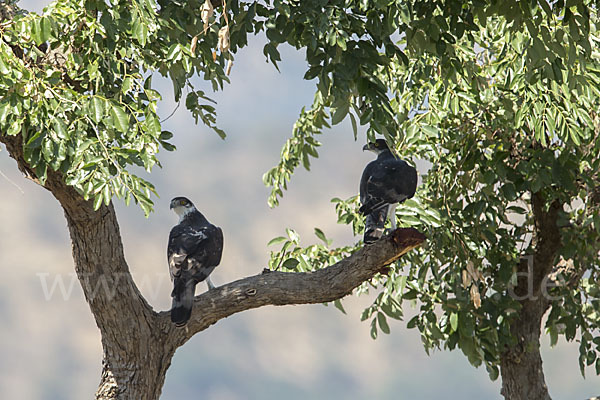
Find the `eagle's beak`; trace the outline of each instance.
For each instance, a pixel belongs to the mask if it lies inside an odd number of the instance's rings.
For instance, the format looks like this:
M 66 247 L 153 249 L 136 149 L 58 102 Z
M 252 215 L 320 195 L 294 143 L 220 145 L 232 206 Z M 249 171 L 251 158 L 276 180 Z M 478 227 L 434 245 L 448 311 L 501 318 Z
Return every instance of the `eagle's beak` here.
M 173 202 L 171 202 L 170 205 L 170 209 L 173 209 L 174 207 Z
M 367 144 L 363 146 L 362 150 L 364 151 L 367 150 L 371 150 L 371 146 L 370 143 L 367 143 Z

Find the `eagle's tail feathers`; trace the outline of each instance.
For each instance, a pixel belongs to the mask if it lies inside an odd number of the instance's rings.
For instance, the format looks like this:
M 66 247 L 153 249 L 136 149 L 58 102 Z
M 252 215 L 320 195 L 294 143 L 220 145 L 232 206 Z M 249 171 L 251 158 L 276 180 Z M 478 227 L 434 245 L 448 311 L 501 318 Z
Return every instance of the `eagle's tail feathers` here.
M 173 301 L 172 299 L 171 320 L 176 326 L 184 326 L 190 318 L 192 310 L 195 290 L 195 282 L 189 280 L 185 281 L 181 279 L 175 279 L 175 286 L 172 293 Z
M 384 208 L 380 208 L 380 209 L 368 214 L 365 222 L 365 230 L 363 239 L 365 244 L 369 244 L 375 242 L 383 236 L 386 219 L 388 210 Z
M 379 239 L 383 236 L 384 229 L 382 228 L 371 228 L 365 230 L 364 237 L 363 239 L 365 244 L 369 244 L 373 243 Z

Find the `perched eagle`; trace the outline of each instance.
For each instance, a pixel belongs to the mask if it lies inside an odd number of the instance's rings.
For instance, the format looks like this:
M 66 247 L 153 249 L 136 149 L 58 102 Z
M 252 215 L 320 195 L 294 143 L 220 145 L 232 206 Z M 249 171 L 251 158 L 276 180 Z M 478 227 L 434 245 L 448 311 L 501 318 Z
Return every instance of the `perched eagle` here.
M 404 161 L 396 158 L 390 150 L 384 139 L 377 139 L 374 143 L 370 143 L 364 146 L 363 150 L 370 150 L 377 154 L 377 159 L 367 164 L 363 172 L 360 183 L 360 200 L 362 205 L 359 210 L 362 215 L 366 215 L 364 239 L 364 243 L 371 243 L 382 237 L 386 220 L 390 217 L 392 229 L 396 229 L 395 209 L 398 204 L 414 196 L 417 183 L 417 170 Z
M 205 280 L 210 290 L 215 287 L 208 277 L 220 262 L 223 248 L 223 234 L 221 228 L 214 226 L 198 211 L 190 200 L 184 197 L 177 197 L 171 200 L 170 206 L 180 218 L 178 224 L 171 229 L 169 237 L 167 252 L 170 274 L 175 286 L 171 294 L 172 298 L 171 320 L 178 326 L 182 326 L 186 324 L 191 315 L 196 284 Z

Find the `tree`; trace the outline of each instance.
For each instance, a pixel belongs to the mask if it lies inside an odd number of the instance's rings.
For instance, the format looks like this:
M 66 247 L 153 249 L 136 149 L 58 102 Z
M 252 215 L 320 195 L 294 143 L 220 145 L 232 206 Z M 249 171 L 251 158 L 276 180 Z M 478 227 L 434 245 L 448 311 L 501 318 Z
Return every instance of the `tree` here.
M 115 195 L 133 198 L 146 212 L 150 212 L 152 185 L 127 171 L 127 166 L 140 165 L 150 170 L 155 163 L 159 145 L 170 151 L 169 132 L 162 132 L 155 112 L 158 94 L 151 89 L 151 78 L 143 80 L 140 71 L 149 67 L 136 61 L 141 44 L 125 43 L 118 49 L 101 46 L 95 49 L 86 47 L 87 23 L 109 35 L 96 21 L 108 11 L 89 14 L 84 4 L 57 4 L 43 17 L 16 14 L 11 4 L 2 3 L 2 50 L 0 56 L 2 67 L 2 141 L 24 174 L 51 192 L 63 207 L 71 235 L 76 272 L 101 333 L 104 353 L 103 371 L 96 399 L 124 398 L 139 399 L 158 398 L 164 382 L 166 371 L 176 350 L 195 334 L 233 313 L 270 304 L 295 304 L 328 302 L 342 297 L 400 256 L 423 241 L 422 235 L 414 230 L 399 230 L 386 241 L 365 251 L 359 251 L 327 268 L 313 274 L 272 272 L 236 281 L 197 299 L 196 308 L 206 309 L 193 318 L 185 329 L 176 329 L 166 312 L 156 313 L 141 295 L 129 272 L 111 199 Z M 200 91 L 192 91 L 185 101 L 194 114 L 212 126 L 214 108 L 197 102 Z M 115 6 L 110 12 L 136 11 L 135 6 L 146 7 L 146 18 L 155 17 L 153 5 L 124 3 L 122 8 Z M 184 86 L 187 73 L 177 60 L 168 67 Z M 73 70 L 81 61 L 97 66 L 97 70 Z M 151 52 L 149 44 L 142 36 L 147 58 L 162 63 Z M 226 78 L 222 67 L 213 81 L 220 85 Z M 76 32 L 60 45 L 58 32 L 67 33 Z M 208 46 L 205 54 L 216 67 L 211 51 Z M 105 75 L 105 68 L 112 70 L 118 75 Z M 188 42 L 186 60 L 192 59 Z M 114 46 L 121 39 L 112 36 Z
M 363 312 L 363 319 L 371 319 L 372 335 L 390 330 L 385 317 L 402 318 L 402 300 L 419 300 L 420 312 L 408 325 L 419 328 L 426 348 L 460 348 L 474 366 L 484 363 L 493 380 L 501 373 L 505 398 L 548 398 L 538 347 L 543 315 L 550 309 L 545 327 L 555 343 L 558 335 L 580 340 L 580 368 L 593 364 L 600 373 L 597 289 L 600 222 L 598 106 L 597 8 L 592 2 L 463 2 L 306 1 L 302 2 L 98 1 L 67 1 L 50 5 L 43 16 L 23 13 L 10 1 L 0 2 L 0 139 L 23 173 L 51 191 L 64 208 L 72 240 L 75 268 L 103 338 L 104 370 L 96 398 L 158 398 L 173 352 L 193 335 L 229 314 L 264 305 L 336 301 L 358 286 L 357 294 L 372 288 L 380 291 L 373 305 Z M 153 185 L 132 172 L 137 165 L 149 171 L 156 165 L 159 148 L 174 150 L 156 114 L 157 91 L 152 87 L 152 71 L 172 79 L 176 101 L 183 100 L 194 117 L 224 136 L 216 124 L 215 108 L 204 92 L 194 87 L 190 78 L 197 75 L 211 82 L 215 91 L 224 85 L 236 51 L 247 44 L 247 34 L 266 32 L 265 56 L 277 67 L 281 42 L 306 51 L 308 68 L 304 78 L 317 81 L 313 106 L 302 112 L 275 168 L 265 174 L 265 183 L 273 187 L 269 203 L 275 206 L 297 165 L 309 167 L 319 145 L 316 137 L 324 128 L 350 117 L 356 138 L 358 124 L 368 125 L 367 138 L 383 135 L 402 157 L 427 160 L 432 164 L 414 200 L 408 201 L 398 215 L 403 224 L 426 232 L 429 247 L 397 259 L 425 239 L 415 229 L 400 230 L 371 246 L 333 249 L 322 231 L 315 232 L 325 243 L 303 248 L 293 231 L 271 243 L 282 243 L 282 249 L 273 253 L 270 267 L 299 273 L 270 272 L 228 284 L 222 290 L 198 296 L 188 331 L 174 329 L 165 313 L 155 313 L 136 289 L 125 262 L 112 198 L 137 202 L 146 213 L 151 212 Z M 335 201 L 340 219 L 360 235 L 363 223 L 356 213 L 356 198 Z M 113 298 L 92 292 L 99 282 L 118 288 Z M 208 301 L 219 305 L 210 312 L 199 312 Z M 148 342 L 164 351 L 148 354 Z

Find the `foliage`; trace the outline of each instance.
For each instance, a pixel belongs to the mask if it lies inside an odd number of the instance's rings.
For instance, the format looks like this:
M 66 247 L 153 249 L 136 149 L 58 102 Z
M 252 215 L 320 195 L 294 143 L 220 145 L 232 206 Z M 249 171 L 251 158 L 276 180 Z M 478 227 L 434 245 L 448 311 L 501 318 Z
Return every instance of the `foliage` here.
M 226 61 L 232 58 L 228 52 L 212 53 L 217 46 L 219 26 L 226 24 L 222 14 L 211 18 L 210 28 L 204 34 L 198 1 L 189 1 L 185 7 L 176 2 L 130 1 L 83 1 L 70 0 L 52 3 L 41 16 L 34 14 L 20 14 L 0 26 L 0 129 L 8 135 L 21 135 L 26 160 L 35 171 L 37 177 L 43 184 L 49 169 L 61 172 L 68 184 L 74 186 L 85 198 L 94 198 L 95 207 L 117 195 L 128 203 L 131 197 L 148 213 L 152 208 L 151 193 L 155 193 L 153 185 L 136 174 L 134 166 L 150 171 L 158 162 L 157 155 L 160 147 L 174 151 L 174 146 L 168 142 L 173 133 L 162 131 L 156 104 L 162 95 L 152 86 L 152 72 L 156 71 L 172 80 L 176 102 L 181 100 L 186 89 L 185 105 L 195 117 L 224 137 L 223 132 L 215 126 L 215 108 L 202 90 L 195 90 L 190 80 L 195 74 L 210 81 L 214 90 L 221 88 L 228 79 L 225 73 Z M 230 50 L 234 51 L 246 44 L 246 30 L 254 28 L 245 21 L 252 18 L 247 11 L 244 16 L 234 3 L 229 11 L 238 15 L 230 20 L 235 27 L 231 32 Z M 193 37 L 200 37 L 194 49 L 191 45 Z
M 386 317 L 402 318 L 402 300 L 419 303 L 419 313 L 407 324 L 420 330 L 425 348 L 460 348 L 473 365 L 485 364 L 492 379 L 498 376 L 498 357 L 505 345 L 514 343 L 508 329 L 520 305 L 509 293 L 514 283 L 513 266 L 533 249 L 532 195 L 542 196 L 546 207 L 555 200 L 565 205 L 560 217 L 562 244 L 558 254 L 581 272 L 574 285 L 562 284 L 573 276 L 559 277 L 546 327 L 554 343 L 561 334 L 568 340 L 580 338 L 580 367 L 593 364 L 600 373 L 599 349 L 598 254 L 600 223 L 597 194 L 600 145 L 598 116 L 600 77 L 597 6 L 591 1 L 435 1 L 329 0 L 245 2 L 237 0 L 217 2 L 214 14 L 205 12 L 202 1 L 132 0 L 68 0 L 52 3 L 42 15 L 21 13 L 0 22 L 0 133 L 21 136 L 25 157 L 42 184 L 50 170 L 60 171 L 66 182 L 99 206 L 116 196 L 139 203 L 146 213 L 151 212 L 153 185 L 136 174 L 140 167 L 148 171 L 158 164 L 159 149 L 172 150 L 171 133 L 162 130 L 156 104 L 162 95 L 152 85 L 152 73 L 170 77 L 176 101 L 183 100 L 193 116 L 220 134 L 212 101 L 192 82 L 199 76 L 218 91 L 228 80 L 226 73 L 235 53 L 247 43 L 247 34 L 266 33 L 265 55 L 276 67 L 281 58 L 277 48 L 283 42 L 306 52 L 307 67 L 304 79 L 315 80 L 316 91 L 311 108 L 303 110 L 281 154 L 281 162 L 265 174 L 264 181 L 273 188 L 268 203 L 275 206 L 299 164 L 309 169 L 311 157 L 317 157 L 318 135 L 326 128 L 350 117 L 356 139 L 359 125 L 367 125 L 367 140 L 382 134 L 404 159 L 430 161 L 416 197 L 398 210 L 401 224 L 427 232 L 428 248 L 412 253 L 357 291 L 381 288 L 372 306 L 363 312 L 363 319 L 371 319 L 372 336 L 389 331 Z M 309 270 L 322 267 L 354 251 L 355 247 L 336 249 L 317 231 L 324 244 L 301 247 L 295 232 L 288 230 L 280 251 L 272 253 L 270 268 Z M 356 235 L 363 229 L 354 198 L 334 201 L 340 222 L 351 224 Z

